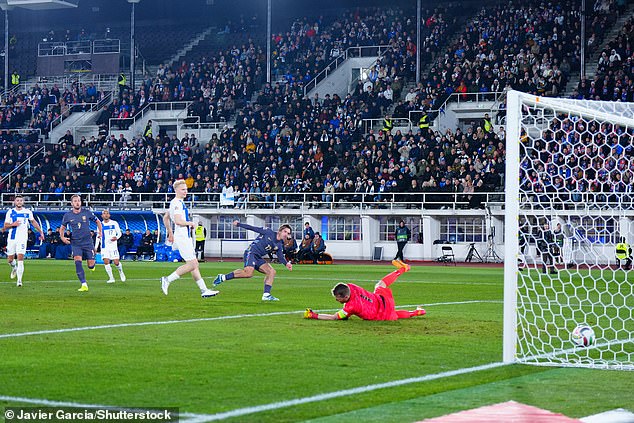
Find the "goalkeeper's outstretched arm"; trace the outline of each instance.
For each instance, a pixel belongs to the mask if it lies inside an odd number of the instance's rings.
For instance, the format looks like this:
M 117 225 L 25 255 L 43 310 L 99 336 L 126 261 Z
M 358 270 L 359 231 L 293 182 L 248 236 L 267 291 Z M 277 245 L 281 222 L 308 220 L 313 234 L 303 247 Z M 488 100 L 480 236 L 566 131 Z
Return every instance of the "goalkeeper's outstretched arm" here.
M 315 312 L 311 309 L 307 308 L 304 313 L 304 318 L 308 319 L 327 320 L 344 320 L 348 318 L 347 314 L 342 310 L 334 314 L 327 314 L 323 313 L 319 314 Z

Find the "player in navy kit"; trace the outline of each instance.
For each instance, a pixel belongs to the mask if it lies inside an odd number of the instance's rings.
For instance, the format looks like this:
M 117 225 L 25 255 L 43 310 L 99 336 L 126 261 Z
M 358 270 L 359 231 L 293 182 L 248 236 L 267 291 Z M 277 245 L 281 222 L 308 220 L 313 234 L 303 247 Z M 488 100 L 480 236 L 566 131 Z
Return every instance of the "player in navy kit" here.
M 95 222 L 98 229 L 97 234 L 98 238 L 103 231 L 101 221 L 94 215 L 92 211 L 82 208 L 82 201 L 80 195 L 76 194 L 71 197 L 71 203 L 72 209 L 63 216 L 62 223 L 59 230 L 61 241 L 71 245 L 73 257 L 75 262 L 76 272 L 81 285 L 78 291 L 83 292 L 88 291 L 82 260 L 86 259 L 88 268 L 93 271 L 95 267 L 95 249 L 91 233 L 90 222 Z M 71 239 L 65 238 L 65 231 L 68 226 L 71 231 Z
M 290 226 L 286 224 L 280 226 L 277 232 L 267 228 L 255 227 L 235 220 L 234 225 L 260 234 L 256 240 L 250 245 L 244 253 L 244 268 L 236 270 L 228 274 L 219 274 L 214 281 L 214 287 L 225 281 L 237 278 L 251 278 L 255 269 L 265 275 L 264 284 L 263 301 L 278 301 L 279 299 L 271 295 L 271 289 L 276 273 L 275 269 L 267 262 L 263 258 L 270 252 L 276 252 L 279 262 L 292 272 L 292 264 L 286 260 L 283 250 L 283 241 L 287 239 L 291 232 Z

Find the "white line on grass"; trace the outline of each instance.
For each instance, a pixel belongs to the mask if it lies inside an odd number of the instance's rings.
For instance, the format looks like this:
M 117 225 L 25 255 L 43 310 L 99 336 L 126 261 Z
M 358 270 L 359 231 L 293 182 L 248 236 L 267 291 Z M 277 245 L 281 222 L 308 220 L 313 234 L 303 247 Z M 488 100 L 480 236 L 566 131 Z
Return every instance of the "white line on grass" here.
M 417 377 L 410 378 L 369 385 L 310 396 L 296 399 L 249 407 L 240 408 L 225 412 L 213 414 L 205 414 L 183 413 L 180 417 L 188 417 L 187 423 L 201 423 L 215 421 L 284 408 L 364 393 L 381 389 L 397 387 L 414 383 L 419 383 L 497 368 L 508 364 L 497 362 L 488 364 Z M 119 410 L 125 410 L 129 408 L 55 401 L 7 396 L 0 396 L 0 401 L 18 402 L 59 407 L 72 407 L 97 409 L 102 408 L 109 408 Z
M 451 377 L 479 371 L 487 370 L 507 365 L 506 363 L 498 362 L 484 365 L 444 372 L 440 373 L 376 384 L 369 385 L 301 398 L 256 406 L 241 408 L 230 411 L 202 417 L 191 422 L 201 423 L 215 421 L 268 411 L 315 402 L 364 393 L 380 389 L 397 387 L 409 384 L 425 382 L 443 378 Z
M 304 309 L 299 311 L 285 311 L 265 313 L 230 315 L 206 318 L 199 318 L 178 320 L 158 321 L 140 322 L 113 324 L 92 326 L 57 329 L 25 332 L 17 333 L 0 334 L 0 339 L 22 337 L 27 336 L 73 332 L 107 329 L 118 328 L 145 326 L 164 325 L 186 323 L 207 322 L 211 321 L 237 319 L 241 318 L 264 317 L 304 313 Z M 424 304 L 425 307 L 449 305 L 456 305 L 482 303 L 502 303 L 502 301 L 492 300 L 473 300 L 471 301 L 448 302 L 428 304 Z M 416 305 L 403 305 L 396 308 L 407 308 L 416 307 Z M 321 312 L 330 311 L 336 311 L 340 309 L 331 309 L 327 310 L 316 310 Z
M 72 402 L 30 398 L 9 396 L 4 396 L 0 395 L 0 401 L 4 401 L 18 403 L 32 404 L 50 407 L 65 407 L 74 408 L 97 409 L 106 409 L 118 411 L 126 410 L 127 411 L 157 411 L 157 408 L 140 408 L 124 407 L 105 405 L 87 404 Z M 186 421 L 200 421 L 201 418 L 208 418 L 214 415 L 204 414 L 184 413 L 180 413 L 178 417 L 185 417 L 189 419 Z
M 407 284 L 452 285 L 488 286 L 501 286 L 502 282 L 498 283 L 488 282 L 456 281 L 428 281 L 414 280 L 412 281 L 406 281 Z M 27 284 L 50 283 L 79 283 L 78 279 L 71 279 L 69 280 L 30 281 L 24 282 Z M 356 279 L 336 278 L 336 282 L 354 282 L 369 283 L 376 282 L 380 279 Z M 294 278 L 294 280 L 303 281 L 334 281 L 334 278 Z M 124 285 L 127 283 L 138 281 L 154 281 L 159 282 L 159 278 L 136 278 L 132 279 L 128 279 L 126 283 L 121 283 Z M 89 281 L 92 284 L 105 284 L 104 280 L 93 279 Z M 15 285 L 15 281 L 0 281 L 0 285 L 7 284 Z M 209 280 L 213 280 L 215 276 L 204 277 L 202 278 Z

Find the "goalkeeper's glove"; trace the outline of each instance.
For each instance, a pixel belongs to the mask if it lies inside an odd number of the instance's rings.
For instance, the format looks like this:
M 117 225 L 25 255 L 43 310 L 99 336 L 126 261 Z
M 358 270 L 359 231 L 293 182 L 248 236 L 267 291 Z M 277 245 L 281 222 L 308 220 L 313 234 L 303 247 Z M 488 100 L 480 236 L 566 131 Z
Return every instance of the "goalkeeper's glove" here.
M 312 309 L 308 308 L 307 308 L 304 313 L 304 318 L 309 319 L 318 319 L 318 313 L 314 312 Z

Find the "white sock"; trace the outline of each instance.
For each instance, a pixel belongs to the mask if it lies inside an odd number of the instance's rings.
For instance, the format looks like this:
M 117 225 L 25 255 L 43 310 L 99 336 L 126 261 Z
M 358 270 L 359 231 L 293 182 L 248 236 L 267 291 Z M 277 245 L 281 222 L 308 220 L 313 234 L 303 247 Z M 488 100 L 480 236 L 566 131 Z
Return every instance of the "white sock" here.
M 207 290 L 206 284 L 205 283 L 203 279 L 202 278 L 198 280 L 197 279 L 196 283 L 202 292 L 206 290 Z
M 22 261 L 18 261 L 17 266 L 17 282 L 20 283 L 22 282 L 22 278 L 24 271 L 24 262 Z
M 175 272 L 174 272 L 168 276 L 167 279 L 170 283 L 180 278 L 180 276 Z
M 104 265 L 105 270 L 109 278 L 109 280 L 113 280 L 114 279 L 113 276 L 112 269 L 110 264 L 105 264 L 107 265 Z
M 16 260 L 12 260 L 14 261 L 8 262 L 9 266 L 11 266 L 13 269 L 16 265 Z
M 117 266 L 116 264 L 116 267 L 120 273 L 123 273 L 123 269 L 121 261 Z

